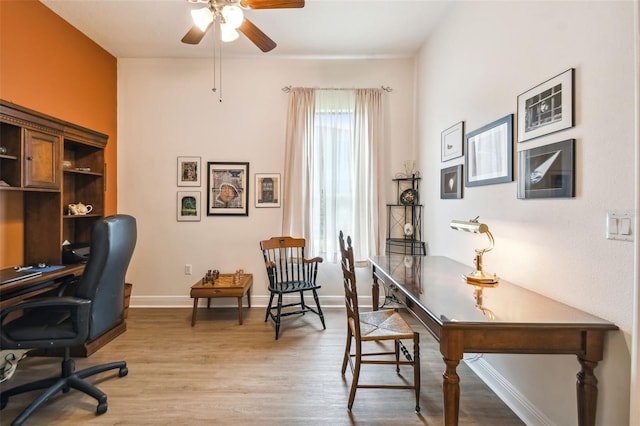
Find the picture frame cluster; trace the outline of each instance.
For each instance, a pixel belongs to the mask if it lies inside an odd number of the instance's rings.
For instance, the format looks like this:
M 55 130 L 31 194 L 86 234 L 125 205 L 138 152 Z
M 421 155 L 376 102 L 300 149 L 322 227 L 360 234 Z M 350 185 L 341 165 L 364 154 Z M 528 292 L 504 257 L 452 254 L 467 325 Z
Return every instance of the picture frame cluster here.
M 195 156 L 178 156 L 177 161 L 177 187 L 201 187 L 206 172 L 206 216 L 249 216 L 250 173 L 249 162 L 206 162 L 206 170 L 202 170 L 202 158 Z M 255 181 L 255 208 L 277 208 L 281 206 L 282 193 L 281 180 L 281 175 L 277 173 L 256 173 L 254 177 Z M 176 217 L 178 222 L 189 222 L 200 221 L 203 209 L 201 201 L 201 190 L 177 190 L 176 211 Z
M 517 120 L 510 114 L 464 134 L 465 121 L 460 121 L 441 132 L 441 162 L 445 163 L 464 156 L 464 160 L 460 159 L 458 164 L 441 168 L 441 199 L 462 199 L 462 180 L 466 188 L 514 181 L 514 124 L 517 124 L 517 144 L 523 143 L 574 127 L 574 91 L 575 69 L 571 68 L 517 95 Z M 517 149 L 518 164 L 517 199 L 546 198 L 575 198 L 575 159 L 576 139 L 564 139 L 528 149 Z

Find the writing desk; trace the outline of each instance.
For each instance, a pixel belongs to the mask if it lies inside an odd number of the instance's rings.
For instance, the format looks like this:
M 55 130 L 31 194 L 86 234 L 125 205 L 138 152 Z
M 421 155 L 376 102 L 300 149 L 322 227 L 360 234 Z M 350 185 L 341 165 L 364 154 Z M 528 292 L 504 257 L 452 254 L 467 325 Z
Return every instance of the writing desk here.
M 474 269 L 444 257 L 391 255 L 370 257 L 373 271 L 373 307 L 378 309 L 379 283 L 383 283 L 389 295 L 405 306 L 412 315 L 417 318 L 438 341 L 445 365 L 443 376 L 444 421 L 446 425 L 457 425 L 460 393 L 459 380 L 456 369 L 464 353 L 549 354 L 576 354 L 580 366 L 576 385 L 577 393 L 578 421 L 580 425 L 595 425 L 598 382 L 593 372 L 599 361 L 603 359 L 603 344 L 606 331 L 619 329 L 614 324 L 503 280 L 494 288 L 485 288 L 478 302 L 473 292 L 477 289 L 463 280 L 462 276 Z
M 38 276 L 0 285 L 0 309 L 14 304 L 20 301 L 49 291 L 58 287 L 66 280 L 75 277 L 81 276 L 85 268 L 85 264 L 75 264 L 73 265 L 65 265 L 61 268 L 47 272 L 43 272 Z

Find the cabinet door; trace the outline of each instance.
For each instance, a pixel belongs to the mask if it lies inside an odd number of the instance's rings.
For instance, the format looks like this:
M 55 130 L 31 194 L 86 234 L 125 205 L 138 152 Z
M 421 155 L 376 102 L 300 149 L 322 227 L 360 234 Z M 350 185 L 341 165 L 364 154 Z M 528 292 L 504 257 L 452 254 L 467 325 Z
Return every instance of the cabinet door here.
M 55 189 L 60 190 L 60 160 L 61 138 L 57 136 L 29 129 L 24 129 L 24 148 L 25 152 L 24 159 L 24 187 L 35 188 Z

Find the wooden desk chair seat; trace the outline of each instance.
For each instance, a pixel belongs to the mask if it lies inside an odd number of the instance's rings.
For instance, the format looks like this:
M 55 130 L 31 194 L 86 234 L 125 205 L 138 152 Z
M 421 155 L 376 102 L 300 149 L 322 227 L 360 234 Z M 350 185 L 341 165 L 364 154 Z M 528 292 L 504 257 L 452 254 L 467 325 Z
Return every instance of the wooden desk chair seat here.
M 384 310 L 369 312 L 359 312 L 355 270 L 351 242 L 351 238 L 347 237 L 348 247 L 345 247 L 343 233 L 339 232 L 339 240 L 341 252 L 344 289 L 348 323 L 347 332 L 347 338 L 342 367 L 343 377 L 349 364 L 353 375 L 348 404 L 348 409 L 352 409 L 357 389 L 364 388 L 397 389 L 413 389 L 415 394 L 415 410 L 419 413 L 420 376 L 419 333 L 415 332 L 398 312 L 391 310 Z M 413 385 L 359 384 L 360 369 L 363 364 L 394 364 L 400 376 L 400 365 L 408 365 L 413 367 Z M 372 352 L 363 352 L 363 342 L 378 342 L 394 340 L 394 351 Z M 400 340 L 413 340 L 413 358 L 405 346 Z M 394 359 L 379 359 L 393 354 Z M 401 361 L 400 356 L 401 350 L 406 359 Z M 353 341 L 356 352 L 351 353 Z M 366 357 L 374 357 L 377 359 L 363 359 Z
M 269 284 L 270 298 L 265 317 L 265 322 L 270 318 L 275 322 L 275 337 L 277 341 L 280 333 L 281 318 L 286 316 L 311 312 L 318 315 L 325 330 L 326 328 L 324 318 L 316 291 L 322 287 L 316 282 L 318 264 L 324 260 L 320 257 L 315 257 L 311 259 L 305 259 L 305 239 L 288 237 L 274 237 L 260 242 L 260 246 L 263 253 Z M 299 301 L 288 303 L 283 303 L 283 295 L 299 293 Z M 304 292 L 311 292 L 316 305 L 315 309 L 305 303 Z M 277 295 L 277 306 L 273 306 L 273 299 Z

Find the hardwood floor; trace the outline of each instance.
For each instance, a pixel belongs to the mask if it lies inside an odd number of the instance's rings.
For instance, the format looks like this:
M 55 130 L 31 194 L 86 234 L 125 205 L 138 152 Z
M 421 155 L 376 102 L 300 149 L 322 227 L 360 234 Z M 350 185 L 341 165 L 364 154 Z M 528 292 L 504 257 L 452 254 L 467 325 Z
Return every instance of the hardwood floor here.
M 323 331 L 316 315 L 284 318 L 279 341 L 275 341 L 273 324 L 264 322 L 264 307 L 254 307 L 245 311 L 244 325 L 238 325 L 236 308 L 200 309 L 196 327 L 190 327 L 191 309 L 130 309 L 126 332 L 88 358 L 76 358 L 77 368 L 124 359 L 128 363 L 129 375 L 120 379 L 113 371 L 90 379 L 108 394 L 109 411 L 100 417 L 95 415 L 96 401 L 75 390 L 54 397 L 26 421 L 27 425 L 268 425 L 442 425 L 441 377 L 444 366 L 435 342 L 425 330 L 416 324 L 421 333 L 421 363 L 422 367 L 421 414 L 414 413 L 414 399 L 410 390 L 358 389 L 352 413 L 346 408 L 351 378 L 350 371 L 342 378 L 340 371 L 346 335 L 345 312 L 337 308 L 325 308 L 327 329 Z M 460 425 L 518 425 L 523 424 L 465 364 L 457 368 L 461 379 Z M 2 386 L 10 386 L 59 373 L 59 358 L 30 357 L 20 362 L 14 377 Z M 38 393 L 32 393 L 11 398 L 6 408 L 0 412 L 1 424 L 6 426 Z M 361 383 L 370 379 L 400 381 L 392 366 L 364 366 Z M 411 371 L 401 370 L 410 379 Z

